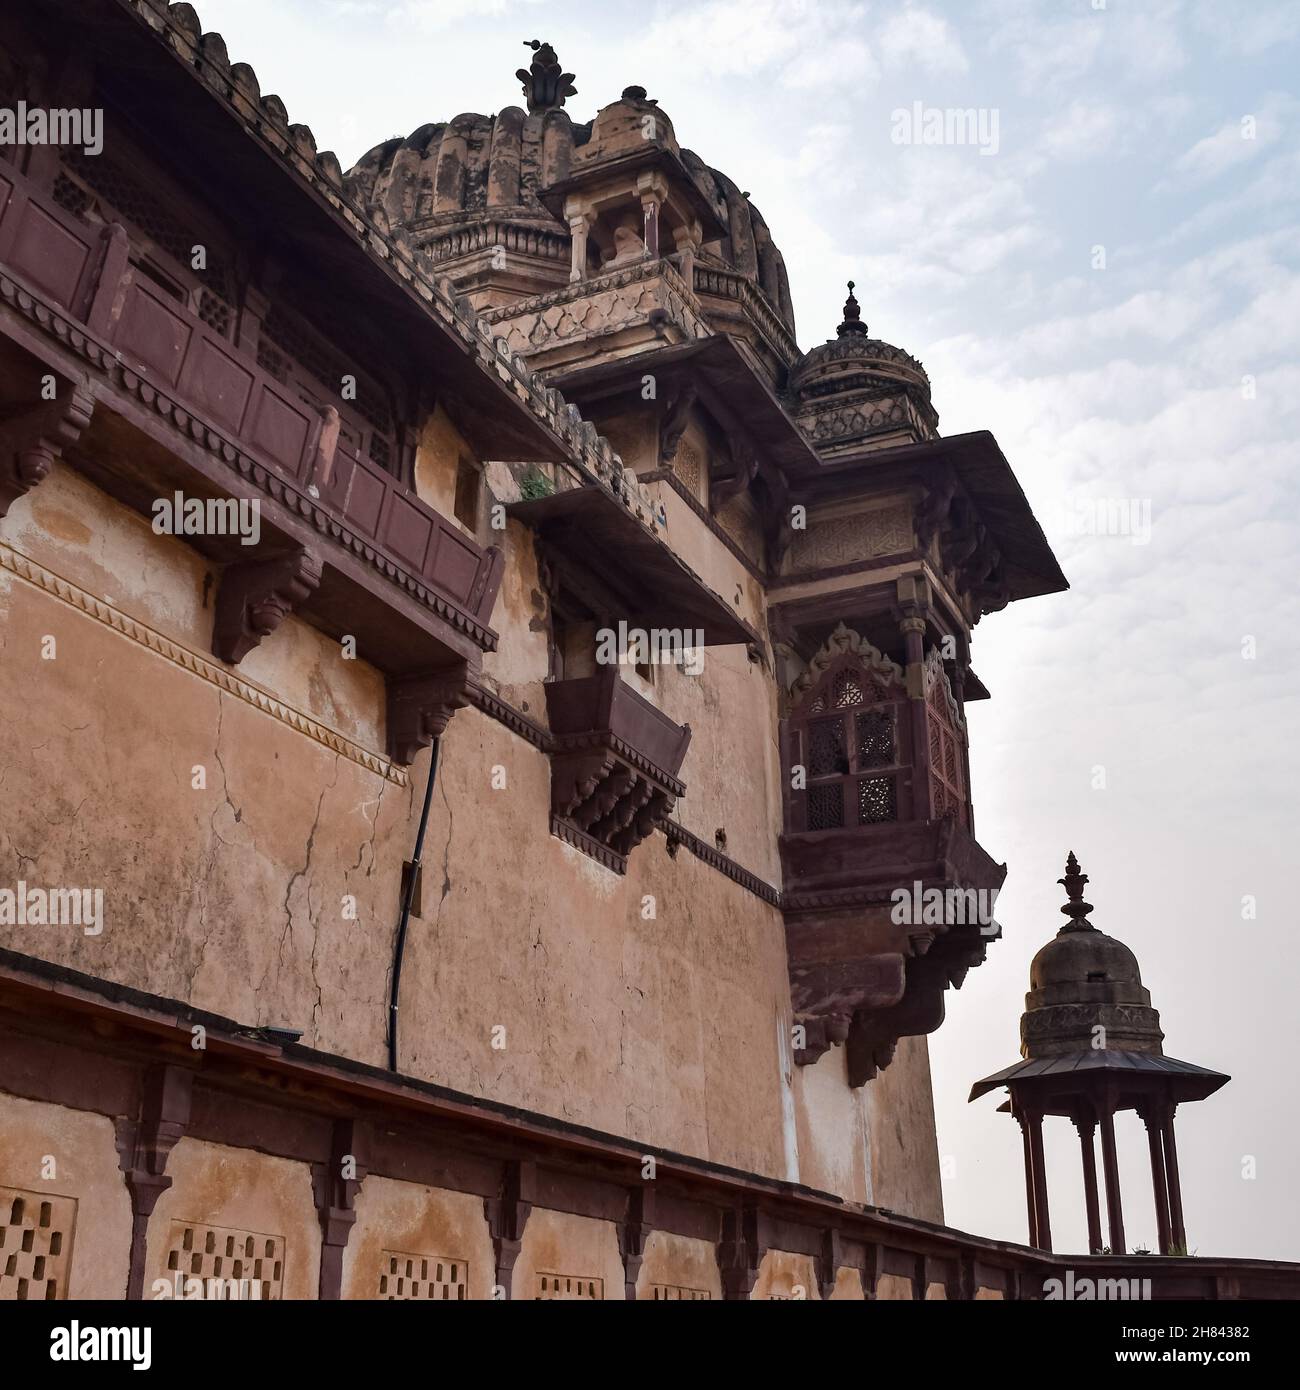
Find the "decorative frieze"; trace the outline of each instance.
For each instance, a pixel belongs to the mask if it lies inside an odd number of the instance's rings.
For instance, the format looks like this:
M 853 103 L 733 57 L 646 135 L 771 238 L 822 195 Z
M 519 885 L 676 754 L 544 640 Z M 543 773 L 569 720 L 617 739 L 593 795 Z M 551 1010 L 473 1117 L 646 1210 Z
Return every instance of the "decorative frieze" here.
M 793 571 L 817 570 L 850 564 L 881 556 L 902 554 L 912 551 L 914 540 L 910 512 L 907 506 L 901 505 L 820 519 L 813 516 L 807 529 L 793 532 L 789 549 L 789 568 Z

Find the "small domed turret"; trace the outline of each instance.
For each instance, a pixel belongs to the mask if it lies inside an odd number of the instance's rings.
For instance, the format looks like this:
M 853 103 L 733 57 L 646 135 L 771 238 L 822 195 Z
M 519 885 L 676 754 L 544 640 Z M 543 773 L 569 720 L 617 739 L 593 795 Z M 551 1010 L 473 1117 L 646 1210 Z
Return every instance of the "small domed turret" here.
M 1067 890 L 1068 901 L 1060 909 L 1069 919 L 1054 938 L 1038 951 L 1031 965 L 1026 1009 L 1021 1021 L 1022 1055 L 1027 1058 L 1057 1055 L 1100 1045 L 1161 1055 L 1163 1034 L 1148 990 L 1142 986 L 1137 958 L 1126 945 L 1094 927 L 1088 918 L 1093 906 L 1081 897 L 1088 879 L 1071 851 L 1061 883 Z

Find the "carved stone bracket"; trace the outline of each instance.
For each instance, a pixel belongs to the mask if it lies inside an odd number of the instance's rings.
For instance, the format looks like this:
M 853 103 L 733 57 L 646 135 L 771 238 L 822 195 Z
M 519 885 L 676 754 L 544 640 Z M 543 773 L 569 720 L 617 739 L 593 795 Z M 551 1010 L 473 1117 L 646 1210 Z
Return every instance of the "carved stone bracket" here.
M 695 385 L 687 383 L 676 386 L 666 403 L 666 409 L 660 432 L 660 466 L 667 466 L 674 460 L 682 437 L 689 421 L 691 411 L 695 403 L 697 392 Z
M 367 1172 L 363 1159 L 367 1133 L 363 1123 L 349 1119 L 341 1119 L 334 1122 L 330 1158 L 327 1165 L 313 1165 L 313 1190 L 322 1228 L 322 1240 L 318 1297 L 323 1300 L 339 1300 L 342 1296 L 342 1272 L 344 1251 L 356 1220 L 355 1200 Z
M 322 560 L 314 552 L 300 547 L 288 553 L 265 559 L 236 562 L 227 566 L 222 576 L 217 595 L 212 644 L 213 653 L 223 661 L 236 665 L 263 639 L 275 631 L 293 609 L 305 601 L 319 586 L 322 575 Z
M 764 1220 L 756 1207 L 746 1206 L 728 1210 L 723 1215 L 721 1239 L 718 1245 L 718 1262 L 724 1299 L 735 1301 L 748 1300 L 755 1284 L 764 1252 Z
M 132 1203 L 132 1237 L 128 1276 L 127 1299 L 137 1300 L 143 1297 L 148 1222 L 159 1198 L 173 1183 L 165 1170 L 171 1150 L 185 1133 L 190 1119 L 193 1072 L 166 1064 L 146 1071 L 139 1118 L 119 1122 L 116 1137 L 119 1161 Z
M 495 1282 L 507 1300 L 511 1298 L 513 1270 L 521 1248 L 524 1231 L 533 1206 L 537 1182 L 536 1165 L 531 1161 L 511 1160 L 506 1163 L 500 1195 L 483 1201 L 494 1253 Z
M 94 407 L 94 397 L 84 384 L 57 383 L 58 398 L 0 419 L 0 517 L 6 515 L 12 503 L 44 480 L 65 448 L 73 446 L 90 421 Z
M 815 1259 L 816 1274 L 821 1300 L 826 1301 L 831 1298 L 836 1284 L 838 1270 L 843 1262 L 842 1239 L 839 1230 L 830 1227 L 823 1234 L 821 1249 Z
M 648 1182 L 629 1192 L 628 1210 L 625 1218 L 618 1228 L 619 1247 L 625 1275 L 625 1300 L 635 1302 L 638 1278 L 645 1253 L 646 1242 L 654 1229 L 655 1215 L 655 1190 Z
M 553 733 L 551 831 L 618 873 L 625 873 L 628 854 L 656 829 L 665 827 L 678 797 L 686 790 L 676 776 L 690 740 L 690 726 L 677 725 L 622 681 L 612 666 L 593 677 L 551 683 L 545 688 Z
M 387 740 L 389 754 L 395 762 L 405 766 L 412 762 L 419 750 L 443 734 L 453 714 L 468 703 L 468 693 L 472 675 L 467 662 L 461 662 L 443 670 L 425 675 L 389 679 L 387 690 Z

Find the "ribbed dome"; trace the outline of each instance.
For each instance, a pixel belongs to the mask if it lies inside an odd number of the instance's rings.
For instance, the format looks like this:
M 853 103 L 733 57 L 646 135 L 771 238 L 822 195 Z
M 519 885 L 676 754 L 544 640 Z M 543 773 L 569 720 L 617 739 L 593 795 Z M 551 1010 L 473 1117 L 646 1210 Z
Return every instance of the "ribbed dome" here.
M 739 271 L 763 290 L 773 309 L 793 335 L 794 317 L 786 267 L 761 214 L 729 178 L 677 143 L 670 121 L 641 87 L 627 87 L 619 100 L 602 109 L 593 121 L 576 125 L 561 106 L 573 89 L 548 46 L 541 44 L 531 72 L 521 70 L 529 111 L 510 105 L 494 115 L 464 113 L 449 121 L 423 125 L 406 138 L 388 140 L 367 152 L 347 174 L 345 184 L 394 229 L 404 228 L 439 259 L 473 243 L 473 229 L 488 220 L 535 225 L 535 244 L 510 248 L 545 255 L 550 240 L 569 242 L 569 230 L 544 206 L 539 194 L 568 178 L 585 156 L 586 148 L 654 113 L 658 142 L 678 157 L 728 233 L 701 254 L 701 261 Z
M 1037 990 L 1074 984 L 1099 983 L 1141 986 L 1138 962 L 1132 951 L 1120 941 L 1097 930 L 1065 930 L 1042 948 L 1033 959 L 1030 970 L 1031 989 Z
M 1021 1023 L 1022 1052 L 1025 1057 L 1043 1057 L 1084 1050 L 1121 1050 L 1161 1054 L 1163 1034 L 1148 990 L 1142 985 L 1138 961 L 1128 946 L 1093 927 L 1087 917 L 1093 907 L 1081 897 L 1088 878 L 1071 852 L 1062 884 L 1067 888 L 1068 901 L 1060 910 L 1071 919 L 1034 957 L 1030 971 L 1030 986 Z
M 875 383 L 905 384 L 918 392 L 928 404 L 930 397 L 930 383 L 922 364 L 904 350 L 868 335 L 867 325 L 861 322 L 860 307 L 853 294 L 854 282 L 850 281 L 844 316 L 836 336 L 806 353 L 792 371 L 789 388 L 805 400 L 835 392 L 856 390 Z

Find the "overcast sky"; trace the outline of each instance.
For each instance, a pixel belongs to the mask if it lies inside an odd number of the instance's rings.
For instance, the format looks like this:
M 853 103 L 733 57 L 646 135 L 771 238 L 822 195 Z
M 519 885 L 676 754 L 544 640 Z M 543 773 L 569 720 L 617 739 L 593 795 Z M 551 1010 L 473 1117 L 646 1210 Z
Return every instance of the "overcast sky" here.
M 991 1097 L 967 1107 L 970 1082 L 1015 1060 L 1030 957 L 1058 928 L 1064 854 L 1073 847 L 1092 879 L 1093 920 L 1136 950 L 1172 1055 L 1233 1074 L 1222 1093 L 1179 1114 L 1188 1241 L 1199 1253 L 1299 1259 L 1296 960 L 1295 817 L 1297 798 L 1297 427 L 1300 420 L 1300 146 L 1300 4 L 1292 0 L 858 0 L 714 0 L 696 4 L 486 0 L 203 0 L 199 15 L 346 167 L 372 145 L 428 122 L 518 103 L 524 39 L 550 40 L 579 88 L 566 108 L 580 121 L 639 82 L 673 119 L 679 139 L 752 193 L 787 260 L 803 349 L 832 334 L 850 277 L 872 333 L 908 349 L 928 367 L 944 434 L 989 428 L 1002 443 L 1074 587 L 1068 594 L 1021 603 L 979 624 L 972 657 L 993 698 L 970 713 L 978 838 L 1011 871 L 997 912 L 1006 935 L 949 1003 L 949 1020 L 931 1043 L 948 1223 L 985 1235 L 1026 1238 L 1019 1134 Z M 1049 1178 L 1057 1249 L 1084 1249 L 1081 1176 L 1072 1128 L 1049 1121 Z M 1144 1133 L 1132 1114 L 1120 1121 L 1129 1246 L 1156 1243 Z M 902 143 L 899 117 L 917 104 L 984 111 L 983 145 Z M 1090 535 L 1106 513 L 1125 518 L 1126 535 Z

